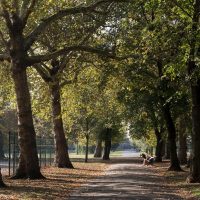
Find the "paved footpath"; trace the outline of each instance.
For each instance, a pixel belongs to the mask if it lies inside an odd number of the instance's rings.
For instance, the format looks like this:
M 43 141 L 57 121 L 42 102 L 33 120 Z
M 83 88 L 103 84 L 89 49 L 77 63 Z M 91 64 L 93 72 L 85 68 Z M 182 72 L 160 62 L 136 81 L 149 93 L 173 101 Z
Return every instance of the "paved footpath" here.
M 176 194 L 178 193 L 173 186 L 170 186 L 165 183 L 163 178 L 157 175 L 151 171 L 149 167 L 145 167 L 141 165 L 141 161 L 138 161 L 138 159 L 128 157 L 130 158 L 122 158 L 115 161 L 115 159 L 109 168 L 106 175 L 95 179 L 89 180 L 89 182 L 70 195 L 69 200 L 180 200 L 185 199 Z

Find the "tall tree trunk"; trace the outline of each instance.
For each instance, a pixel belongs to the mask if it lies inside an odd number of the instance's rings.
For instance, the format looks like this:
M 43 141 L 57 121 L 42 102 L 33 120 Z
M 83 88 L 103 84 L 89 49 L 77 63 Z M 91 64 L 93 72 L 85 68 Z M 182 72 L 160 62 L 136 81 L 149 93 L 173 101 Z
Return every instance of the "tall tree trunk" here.
M 33 124 L 33 122 L 31 104 L 30 96 L 27 79 L 26 69 L 24 68 L 19 68 L 22 67 L 14 63 L 12 67 L 12 75 L 14 82 L 17 101 L 18 119 L 19 142 L 20 152 L 21 154 L 19 163 L 20 163 L 15 175 L 14 174 L 14 178 L 24 178 L 37 179 L 44 178 L 40 172 L 40 170 L 37 152 L 36 143 L 36 136 Z
M 21 178 L 22 179 L 26 177 L 27 177 L 26 170 L 26 162 L 21 152 L 20 151 L 19 160 L 19 164 L 17 169 L 15 175 L 12 176 L 11 179 L 17 179 Z
M 59 82 L 60 81 L 56 80 L 51 83 L 50 88 L 52 100 L 52 108 L 53 126 L 55 142 L 55 165 L 60 168 L 73 168 L 73 166 L 70 160 L 68 150 L 68 145 L 66 140 L 64 131 L 63 124 L 61 109 L 61 105 L 60 90 Z
M 162 162 L 162 157 L 163 143 L 161 130 L 160 132 L 156 127 L 155 131 L 156 139 L 157 143 L 156 141 L 157 145 L 156 143 L 156 150 L 155 154 L 156 156 L 155 161 L 158 162 Z
M 111 140 L 107 139 L 105 140 L 105 144 L 104 151 L 103 160 L 110 160 L 110 154 L 111 144 Z
M 164 158 L 166 159 L 170 159 L 170 143 L 168 139 L 168 137 L 165 142 L 165 151 Z
M 86 138 L 86 146 L 85 159 L 85 163 L 89 162 L 88 161 L 88 156 L 89 142 L 89 135 L 87 133 Z
M 100 158 L 101 156 L 102 158 L 102 140 L 100 139 L 98 139 L 97 144 L 95 150 L 94 157 Z
M 196 86 L 192 86 L 192 113 L 193 131 L 193 153 L 191 169 L 191 178 L 190 182 L 200 182 L 200 81 L 199 79 Z
M 187 141 L 186 128 L 185 124 L 184 119 L 180 119 L 179 128 L 179 146 L 178 157 L 181 164 L 187 164 Z
M 79 143 L 77 139 L 76 144 L 76 153 L 78 156 L 79 152 Z
M 154 150 L 154 148 L 152 147 L 150 147 L 150 155 L 153 156 Z
M 168 133 L 168 139 L 170 147 L 170 160 L 171 164 L 168 170 L 175 171 L 179 171 L 183 170 L 181 169 L 177 154 L 176 137 L 176 131 L 174 123 L 171 115 L 170 104 L 171 103 L 166 102 L 166 97 L 160 96 L 160 100 L 162 104 L 162 109 L 163 115 L 165 120 Z M 164 94 L 168 92 L 169 88 L 168 80 L 164 79 L 163 78 L 163 64 L 161 59 L 160 58 L 157 62 L 158 73 L 160 78 L 161 87 L 160 89 Z
M 3 181 L 1 170 L 1 167 L 0 170 L 0 188 L 2 188 L 7 187 Z
M 193 155 L 191 169 L 191 173 L 189 182 L 200 182 L 200 122 L 200 78 L 196 79 L 198 80 L 192 79 L 191 84 L 192 104 L 192 113 L 193 139 Z M 190 55 L 188 61 L 188 74 L 189 76 L 193 76 L 196 78 L 197 75 L 196 74 L 198 67 L 195 62 L 195 58 L 196 50 L 200 51 L 198 34 L 197 33 L 199 28 L 200 10 L 200 0 L 195 0 L 193 6 L 194 4 L 194 9 L 192 21 L 192 35 L 190 43 Z
M 168 170 L 173 171 L 179 171 L 183 170 L 181 169 L 177 154 L 176 137 L 176 131 L 175 127 L 170 111 L 170 107 L 168 103 L 166 103 L 163 107 L 163 112 L 166 123 L 166 125 L 168 132 L 168 138 L 170 146 L 170 166 Z
M 187 164 L 187 137 L 186 135 L 182 135 L 180 132 L 179 137 L 179 147 L 178 156 L 180 163 L 180 164 L 184 165 L 182 164 Z
M 110 156 L 111 144 L 111 131 L 108 127 L 106 130 L 105 144 L 104 151 L 103 160 L 110 160 Z
M 162 157 L 166 156 L 165 155 L 165 147 L 166 143 L 165 145 L 166 142 L 163 138 L 162 142 L 163 140 L 163 144 L 162 147 L 163 145 L 162 150 Z
M 3 146 L 4 146 L 3 135 L 2 131 L 0 129 L 0 159 L 1 159 L 5 158 Z

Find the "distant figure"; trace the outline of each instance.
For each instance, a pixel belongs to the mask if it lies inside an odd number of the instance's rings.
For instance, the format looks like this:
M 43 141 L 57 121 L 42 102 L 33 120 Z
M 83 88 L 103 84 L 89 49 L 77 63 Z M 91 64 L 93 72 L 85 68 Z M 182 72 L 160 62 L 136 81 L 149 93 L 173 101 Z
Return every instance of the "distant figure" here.
M 147 156 L 144 152 L 143 154 L 142 152 L 141 157 L 144 158 L 143 163 L 143 165 L 153 165 L 154 161 L 154 157 L 152 157 L 148 155 Z

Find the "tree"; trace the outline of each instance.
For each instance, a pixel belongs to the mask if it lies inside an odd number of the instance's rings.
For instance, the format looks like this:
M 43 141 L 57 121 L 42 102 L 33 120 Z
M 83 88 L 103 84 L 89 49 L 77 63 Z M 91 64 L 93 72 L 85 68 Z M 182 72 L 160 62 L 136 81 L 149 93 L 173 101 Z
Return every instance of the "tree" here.
M 5 183 L 4 184 L 1 172 L 1 167 L 0 170 L 0 188 L 2 188 L 7 187 Z
M 199 36 L 200 13 L 200 2 L 199 0 L 195 0 L 193 6 L 193 10 L 191 26 L 191 35 L 189 45 L 189 56 L 187 61 L 188 71 L 188 75 L 189 75 L 191 79 L 190 83 L 192 99 L 192 112 L 193 134 L 193 152 L 191 176 L 189 181 L 192 182 L 200 182 L 200 141 L 200 127 L 199 123 L 200 119 L 200 81 L 198 69 L 198 60 L 200 49 L 198 40 Z
M 105 142 L 104 149 L 103 160 L 110 160 L 110 155 L 112 140 L 112 129 L 107 127 L 108 128 L 104 129 L 103 135 L 104 133 L 104 137 L 103 137 Z
M 179 144 L 178 157 L 181 164 L 187 164 L 187 134 L 186 129 L 187 131 L 187 124 L 189 120 L 189 122 L 192 121 L 187 118 L 189 117 L 186 117 L 186 115 L 179 118 L 178 125 L 178 140 Z M 185 119 L 183 118 L 184 116 L 185 118 Z
M 98 70 L 97 70 L 89 64 L 89 66 L 83 70 L 82 71 L 79 75 L 78 77 L 78 81 L 76 84 L 76 91 L 79 97 L 78 98 L 78 104 L 77 109 L 79 113 L 77 117 L 77 122 L 81 128 L 81 132 L 84 134 L 86 142 L 86 147 L 85 162 L 89 161 L 88 160 L 88 154 L 89 140 L 91 139 L 92 135 L 94 135 L 98 133 L 99 123 L 99 117 L 96 112 L 95 108 L 97 107 L 99 103 L 98 94 L 98 87 L 99 77 Z
M 52 60 L 51 63 L 44 63 L 40 65 L 36 65 L 35 67 L 38 72 L 46 83 L 48 84 L 50 93 L 52 98 L 52 112 L 54 132 L 56 144 L 56 151 L 55 164 L 59 167 L 66 167 L 71 168 L 73 167 L 70 161 L 67 149 L 68 149 L 64 134 L 64 130 L 61 110 L 61 98 L 60 91 L 62 87 L 66 84 L 72 83 L 74 80 L 64 80 L 69 78 L 71 74 L 75 72 L 74 81 L 77 77 L 78 72 L 84 67 L 82 66 L 76 67 L 75 60 L 79 59 L 80 54 L 74 53 L 72 51 L 64 55 Z M 63 27 L 63 21 L 60 23 L 53 24 L 53 27 L 49 27 L 48 35 L 40 39 L 40 41 L 42 48 L 47 49 L 50 53 L 55 48 L 59 48 L 60 44 L 64 44 L 69 47 L 74 44 L 78 45 L 76 46 L 84 45 L 90 41 L 89 40 L 100 27 L 104 25 L 106 17 L 109 12 L 109 7 L 104 11 L 105 15 L 102 13 L 92 17 L 88 13 L 88 16 L 76 16 L 76 20 L 73 19 L 74 23 L 76 23 L 71 26 Z M 101 53 L 103 52 L 94 49 L 85 47 L 82 51 L 91 51 L 95 53 Z M 65 19 L 64 23 L 68 24 L 71 23 L 72 18 L 70 17 Z M 57 38 L 57 30 L 61 30 L 61 34 Z M 98 18 L 98 21 L 93 19 Z M 66 43 L 66 38 L 69 40 Z
M 99 158 L 103 157 L 102 156 L 102 149 L 103 151 L 102 143 L 102 139 L 99 137 L 97 140 L 96 146 L 94 154 L 94 157 Z
M 10 119 L 8 116 L 9 111 L 13 111 L 14 114 L 15 110 L 15 99 L 13 96 L 14 91 L 13 90 L 13 85 L 11 81 L 11 77 L 9 71 L 9 66 L 5 65 L 0 67 L 4 70 L 0 71 L 0 159 L 1 159 L 5 158 L 4 151 L 5 137 L 8 132 L 8 131 L 13 130 L 11 131 L 15 130 L 16 132 L 16 124 L 15 123 L 11 123 L 13 122 L 12 117 Z
M 174 33 L 180 32 L 180 36 L 184 34 L 181 29 L 183 24 L 176 23 L 175 19 L 171 16 L 169 16 L 169 12 L 171 4 L 165 1 L 141 1 L 132 5 L 133 9 L 129 11 L 132 18 L 127 20 L 124 20 L 121 26 L 123 26 L 124 30 L 128 33 L 126 38 L 121 37 L 122 42 L 121 49 L 122 52 L 127 52 L 130 54 L 137 55 L 138 59 L 132 60 L 129 59 L 127 63 L 130 65 L 130 69 L 129 73 L 135 74 L 136 78 L 138 72 L 143 74 L 141 82 L 142 82 L 145 76 L 147 81 L 143 87 L 150 85 L 150 89 L 154 88 L 156 96 L 159 100 L 160 108 L 164 120 L 166 124 L 166 128 L 168 132 L 168 138 L 170 142 L 171 165 L 169 170 L 180 170 L 180 167 L 176 150 L 176 135 L 174 111 L 176 109 L 174 105 L 175 97 L 180 93 L 177 86 L 173 87 L 178 83 L 177 81 L 182 71 L 183 62 L 182 57 L 184 53 L 181 47 L 181 37 L 177 37 Z
M 3 139 L 3 134 L 1 130 L 0 133 L 0 159 L 6 158 L 5 157 L 3 147 L 4 142 Z
M 28 177 L 31 179 L 44 178 L 40 172 L 35 139 L 36 136 L 33 123 L 31 103 L 26 70 L 28 66 L 32 66 L 43 61 L 49 60 L 72 50 L 80 50 L 81 46 L 73 46 L 60 49 L 51 53 L 42 54 L 34 56 L 31 56 L 29 51 L 36 44 L 37 40 L 42 33 L 44 33 L 46 28 L 55 21 L 60 20 L 67 16 L 82 13 L 89 13 L 93 12 L 103 4 L 110 5 L 111 1 L 98 1 L 89 5 L 77 6 L 71 8 L 61 9 L 55 13 L 50 13 L 45 16 L 45 18 L 41 19 L 41 15 L 37 15 L 35 11 L 36 8 L 41 11 L 40 3 L 34 0 L 28 1 L 12 1 L 7 2 L 3 0 L 0 5 L 2 14 L 2 30 L 5 32 L 1 33 L 3 43 L 5 44 L 1 48 L 2 53 L 0 57 L 0 60 L 8 60 L 11 64 L 11 71 L 14 84 L 17 102 L 19 129 L 19 142 L 21 155 L 20 156 L 20 161 L 18 169 L 14 178 L 21 178 Z M 31 24 L 31 18 L 35 23 Z M 36 16 L 36 19 L 32 18 Z
M 118 84 L 114 77 L 109 77 L 104 86 L 102 91 L 102 79 L 105 71 L 102 70 L 105 66 L 106 61 L 102 61 L 102 59 L 95 59 L 95 64 L 90 62 L 86 59 L 84 63 L 82 60 L 82 66 L 85 66 L 83 70 L 81 70 L 77 78 L 77 81 L 73 84 L 63 88 L 63 101 L 67 103 L 65 107 L 66 111 L 64 117 L 66 120 L 66 117 L 70 118 L 75 122 L 71 124 L 81 131 L 86 139 L 86 143 L 88 143 L 87 140 L 93 141 L 97 139 L 104 140 L 106 131 L 102 131 L 111 126 L 110 129 L 115 129 L 117 130 L 121 128 L 121 125 L 119 125 L 122 121 L 122 107 L 117 101 L 116 96 L 118 88 Z M 112 140 L 116 137 L 121 138 L 119 132 L 115 131 L 117 133 L 113 135 Z M 70 99 L 75 102 L 71 103 L 70 104 Z M 88 54 L 86 58 L 90 58 Z M 118 123 L 118 129 L 116 128 Z

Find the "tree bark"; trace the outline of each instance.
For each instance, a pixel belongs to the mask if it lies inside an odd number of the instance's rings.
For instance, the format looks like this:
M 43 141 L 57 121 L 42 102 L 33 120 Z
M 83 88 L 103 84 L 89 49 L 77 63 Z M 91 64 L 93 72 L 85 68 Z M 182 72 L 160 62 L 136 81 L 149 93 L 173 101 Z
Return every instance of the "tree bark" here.
M 186 127 L 183 119 L 180 119 L 179 130 L 179 146 L 178 157 L 181 165 L 182 164 L 187 164 L 187 142 Z
M 53 123 L 53 127 L 55 143 L 55 161 L 54 159 L 55 166 L 59 167 L 60 168 L 73 168 L 73 166 L 71 162 L 69 157 L 67 141 L 66 140 L 64 131 L 63 124 L 61 109 L 61 102 L 59 81 L 57 80 L 56 80 L 51 83 L 50 84 L 50 88 L 52 100 L 52 111 Z
M 158 162 L 162 162 L 162 156 L 163 144 L 162 135 L 161 131 L 159 131 L 156 127 L 155 131 L 156 139 L 157 140 L 156 149 L 155 156 L 156 154 L 155 161 Z
M 166 101 L 166 97 L 160 96 L 160 100 L 162 105 L 162 109 L 163 115 L 165 120 L 168 133 L 168 139 L 170 147 L 170 166 L 168 170 L 173 171 L 182 171 L 178 158 L 177 154 L 176 137 L 176 131 L 173 119 L 172 120 L 171 112 L 170 103 Z M 161 80 L 160 79 L 161 86 L 160 84 L 161 88 L 160 89 L 164 94 L 168 92 L 169 88 L 168 80 L 167 79 L 163 79 L 163 64 L 161 59 L 160 58 L 157 62 L 158 73 Z
M 184 165 L 182 164 L 187 164 L 187 142 L 186 138 L 187 139 L 186 135 L 183 135 L 179 134 L 179 149 L 178 156 L 180 163 L 180 164 Z
M 163 141 L 162 154 L 162 158 L 164 158 L 165 154 L 165 148 L 166 142 L 163 138 L 162 142 Z
M 111 144 L 111 131 L 108 127 L 106 130 L 105 143 L 104 151 L 103 160 L 110 160 L 110 156 Z
M 192 119 L 193 135 L 192 133 L 193 149 L 191 163 L 190 167 L 191 171 L 189 179 L 189 182 L 200 182 L 200 122 L 200 78 L 196 76 L 200 76 L 199 75 L 195 73 L 198 72 L 198 67 L 195 62 L 195 56 L 197 48 L 198 50 L 198 55 L 200 50 L 199 45 L 198 31 L 199 27 L 200 11 L 200 0 L 195 0 L 193 6 L 194 4 L 194 10 L 192 20 L 192 30 L 191 28 L 192 35 L 190 43 L 190 55 L 188 61 L 188 74 L 190 77 L 194 76 L 194 79 L 191 78 L 191 83 L 192 105 Z
M 193 153 L 191 169 L 191 178 L 190 182 L 200 182 L 200 78 L 197 82 L 197 85 L 191 87 L 192 91 L 192 114 L 193 132 Z
M 176 137 L 176 131 L 175 127 L 170 111 L 170 107 L 168 103 L 167 102 L 164 106 L 163 104 L 163 112 L 166 123 L 166 125 L 168 132 L 168 139 L 170 146 L 170 166 L 168 170 L 171 171 L 182 171 L 182 169 L 181 169 L 177 154 Z
M 3 188 L 8 186 L 3 182 L 3 180 L 1 171 L 1 167 L 0 169 L 0 188 Z
M 102 158 L 102 140 L 100 139 L 98 139 L 97 144 L 95 150 L 94 157 L 100 158 L 101 156 Z
M 170 145 L 167 137 L 166 141 L 167 140 L 165 143 L 165 151 L 164 158 L 166 159 L 170 159 Z
M 15 173 L 11 178 L 12 179 L 23 179 L 27 177 L 26 170 L 26 162 L 21 152 L 20 151 L 19 160 L 19 165 Z
M 17 101 L 18 120 L 19 142 L 20 152 L 21 154 L 19 163 L 20 163 L 15 175 L 13 176 L 16 178 L 24 178 L 37 179 L 44 178 L 40 171 L 36 145 L 36 136 L 33 124 L 31 104 L 30 95 L 28 85 L 26 70 L 26 68 L 23 68 L 15 63 L 13 63 L 12 70 L 12 77 L 14 82 Z
M 3 146 L 4 146 L 3 135 L 2 131 L 0 129 L 0 159 L 4 159 L 5 158 Z

